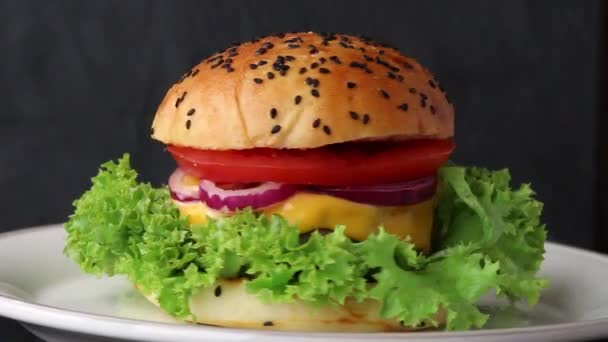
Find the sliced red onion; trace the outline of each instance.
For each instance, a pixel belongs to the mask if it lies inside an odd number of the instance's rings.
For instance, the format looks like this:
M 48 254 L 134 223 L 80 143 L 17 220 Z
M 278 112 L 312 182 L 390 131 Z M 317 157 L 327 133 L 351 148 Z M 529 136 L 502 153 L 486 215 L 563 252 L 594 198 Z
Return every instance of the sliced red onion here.
M 291 196 L 298 190 L 298 186 L 271 182 L 266 182 L 252 188 L 233 190 L 226 190 L 219 187 L 212 181 L 202 180 L 200 183 L 200 200 L 204 202 L 208 207 L 218 210 L 228 210 L 232 211 L 249 207 L 255 209 L 269 206 L 276 203 L 284 200 Z
M 172 197 L 180 201 L 197 201 L 200 199 L 199 190 L 199 184 L 191 185 L 187 185 L 183 178 L 187 175 L 185 172 L 178 168 L 171 175 L 169 179 L 169 187 Z
M 368 186 L 346 187 L 323 187 L 315 188 L 315 191 L 346 199 L 355 202 L 374 205 L 389 206 L 412 204 L 418 203 L 430 199 L 435 194 L 437 182 L 435 176 L 430 176 L 409 181 L 396 183 Z

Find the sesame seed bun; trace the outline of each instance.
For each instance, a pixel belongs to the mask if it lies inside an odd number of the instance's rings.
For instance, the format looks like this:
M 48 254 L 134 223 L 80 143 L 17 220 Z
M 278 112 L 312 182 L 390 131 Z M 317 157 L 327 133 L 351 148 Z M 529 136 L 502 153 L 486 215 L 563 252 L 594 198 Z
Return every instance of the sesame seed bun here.
M 313 306 L 296 300 L 292 303 L 264 303 L 253 295 L 247 293 L 244 280 L 239 279 L 223 280 L 213 287 L 201 289 L 190 301 L 190 308 L 195 318 L 195 323 L 227 327 L 291 331 L 338 332 L 412 331 L 432 327 L 431 322 L 425 322 L 418 327 L 405 327 L 395 320 L 387 320 L 378 317 L 379 302 L 372 300 L 367 300 L 361 303 L 357 303 L 352 300 L 347 300 L 344 305 L 338 306 Z M 445 311 L 441 310 L 433 317 L 439 327 L 445 324 Z M 151 302 L 158 305 L 154 295 L 145 295 Z
M 233 46 L 204 60 L 186 73 L 171 87 L 159 107 L 152 125 L 152 137 L 167 144 L 214 150 L 245 149 L 260 147 L 279 148 L 311 148 L 348 141 L 426 138 L 449 138 L 454 134 L 454 116 L 453 107 L 438 83 L 428 71 L 414 60 L 385 45 L 375 43 L 367 38 L 338 34 L 309 33 L 280 34 Z

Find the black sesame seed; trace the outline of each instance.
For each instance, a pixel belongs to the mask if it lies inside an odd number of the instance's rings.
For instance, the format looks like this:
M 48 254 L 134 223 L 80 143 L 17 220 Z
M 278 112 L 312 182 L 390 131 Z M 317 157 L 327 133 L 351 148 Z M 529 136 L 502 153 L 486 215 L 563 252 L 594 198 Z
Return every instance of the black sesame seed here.
M 215 64 L 212 65 L 211 68 L 214 69 L 223 64 L 224 62 L 223 58 L 220 57 Z
M 390 71 L 385 74 L 391 79 L 396 79 L 396 75 Z
M 373 61 L 373 58 L 367 55 L 363 55 L 364 59 L 369 62 Z
M 322 119 L 318 118 L 313 121 L 312 126 L 314 128 L 318 128 L 321 124 L 321 120 Z
M 266 60 L 261 60 L 258 62 L 258 66 L 262 66 L 268 63 Z
M 347 88 L 352 89 L 356 87 L 356 83 L 352 82 L 348 81 L 350 82 L 347 82 Z
M 214 291 L 215 298 L 216 297 L 220 297 L 222 293 L 222 289 L 221 286 L 217 286 Z
M 271 134 L 276 134 L 281 130 L 281 126 L 279 125 L 275 125 L 271 130 Z
M 425 99 L 421 99 L 420 103 L 421 107 L 425 108 L 426 106 L 426 101 Z
M 256 49 L 256 54 L 259 55 L 265 54 L 267 51 L 268 50 L 262 47 L 260 48 L 257 50 Z
M 350 117 L 354 120 L 358 120 L 359 118 L 359 114 L 353 111 L 349 111 L 349 113 Z
M 320 95 L 319 91 L 316 89 L 312 89 L 311 91 L 311 95 L 315 97 L 319 97 Z
M 331 128 L 329 126 L 325 125 L 324 124 L 323 129 L 324 133 L 328 135 L 331 135 Z
M 236 70 L 234 68 L 230 67 L 226 68 L 226 71 L 229 72 L 233 72 Z
M 359 39 L 364 43 L 368 45 L 372 43 L 374 41 L 369 37 L 364 35 L 360 35 L 362 36 L 359 36 Z
M 428 99 L 428 96 L 424 93 L 421 93 L 419 94 L 422 100 L 423 98 L 424 100 Z
M 270 42 L 267 42 L 263 44 L 262 47 L 266 49 L 270 49 L 274 47 L 274 44 Z
M 195 108 L 191 108 L 186 114 L 188 115 L 186 116 L 192 116 L 195 112 Z
M 217 55 L 217 56 L 207 59 L 206 64 L 209 64 L 215 61 L 220 58 L 222 58 L 222 56 L 221 55 Z
M 256 64 L 251 64 L 249 65 L 250 69 L 254 70 L 255 69 L 258 67 Z
M 289 49 L 293 49 L 298 48 L 301 46 L 298 44 L 289 44 L 287 45 Z
M 300 104 L 300 103 L 302 99 L 303 98 L 299 95 L 297 95 L 296 97 L 295 95 L 294 101 L 296 105 Z
M 278 113 L 278 112 L 276 108 L 272 108 L 270 111 L 270 117 L 273 119 L 277 117 Z
M 285 37 L 285 33 L 278 33 L 274 35 L 276 37 L 281 39 Z
M 436 110 L 434 106 L 432 104 L 431 106 L 430 104 L 429 109 L 432 114 L 436 114 Z
M 265 321 L 263 324 L 263 326 L 274 326 L 274 323 L 270 321 Z
M 383 97 L 387 99 L 391 97 L 390 96 L 389 93 L 382 89 L 380 89 L 380 92 Z
M 184 92 L 176 101 L 175 104 L 176 109 L 183 101 L 187 93 L 188 92 Z
M 386 52 L 384 50 L 380 50 L 377 52 L 381 55 L 382 55 Z
M 231 64 L 233 61 L 233 59 L 231 58 L 227 58 L 225 61 L 226 64 Z
M 329 41 L 327 40 L 323 40 L 321 44 L 325 46 L 329 46 Z
M 286 55 L 288 56 L 285 56 L 285 59 L 288 61 L 294 61 L 295 59 L 295 57 L 290 55 Z
M 317 79 L 313 79 L 312 84 L 311 83 L 312 87 L 316 88 L 320 85 L 320 81 Z
M 359 49 L 360 51 L 365 53 L 366 51 L 366 49 L 362 47 L 359 47 Z
M 320 51 L 315 47 L 311 47 L 309 51 L 310 54 L 313 55 L 318 53 Z
M 254 82 L 257 84 L 260 84 L 264 81 L 260 78 L 254 78 Z
M 436 85 L 434 81 L 433 80 L 429 80 L 428 83 L 432 88 L 436 88 Z
M 307 68 L 303 67 L 301 69 L 300 67 L 299 74 L 304 74 L 307 70 Z
M 323 74 L 327 74 L 330 73 L 330 70 L 326 68 L 319 68 L 319 72 Z
M 402 75 L 398 74 L 397 73 L 396 77 L 398 81 L 402 82 L 404 79 L 404 77 Z
M 366 125 L 369 123 L 370 119 L 370 115 L 368 114 L 364 114 L 362 119 L 362 123 Z
M 234 52 L 230 52 L 228 55 L 228 57 L 235 57 L 239 55 L 239 53 L 235 51 Z
M 267 76 L 269 80 L 274 78 L 275 77 L 274 74 L 275 73 L 269 72 L 268 71 Z
M 153 129 L 155 128 L 151 127 L 150 132 L 151 135 L 154 135 L 155 130 Z
M 403 62 L 405 63 L 403 64 L 406 69 L 410 69 L 410 70 L 414 69 L 413 65 L 407 62 Z
M 367 63 L 363 63 L 355 61 L 354 61 L 349 64 L 350 67 L 357 68 L 366 69 L 367 67 Z
M 275 63 L 283 64 L 285 62 L 286 58 L 283 56 L 279 55 L 278 57 L 277 55 L 277 62 Z
M 403 111 L 407 111 L 409 109 L 409 105 L 406 103 L 404 103 L 400 105 L 399 104 L 398 109 L 399 109 Z
M 305 79 L 305 83 L 310 86 L 312 85 L 313 81 L 314 80 L 310 77 L 308 77 Z
M 322 64 L 324 64 L 327 60 L 326 58 L 322 57 L 319 59 L 319 63 Z
M 341 64 L 341 62 L 338 56 L 330 56 L 329 59 L 333 62 L 337 64 Z
M 412 94 L 416 94 L 416 92 L 417 92 L 415 88 L 409 88 L 409 92 Z
M 312 69 L 314 69 L 318 67 L 319 65 L 318 63 L 314 62 L 310 65 L 311 70 Z
M 191 77 L 193 77 L 199 73 L 199 69 L 196 69 L 192 72 Z
M 189 120 L 187 120 L 185 125 L 187 129 L 190 129 L 191 125 L 191 121 Z

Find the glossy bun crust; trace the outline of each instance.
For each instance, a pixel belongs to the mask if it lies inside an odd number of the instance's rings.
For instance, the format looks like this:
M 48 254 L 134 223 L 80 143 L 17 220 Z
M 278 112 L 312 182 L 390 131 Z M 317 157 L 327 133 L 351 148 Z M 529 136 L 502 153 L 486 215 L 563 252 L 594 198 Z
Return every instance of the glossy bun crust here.
M 429 72 L 414 60 L 385 45 L 376 43 L 367 38 L 339 34 L 287 33 L 280 34 L 233 46 L 204 60 L 186 73 L 171 87 L 159 107 L 152 125 L 152 137 L 167 144 L 219 150 L 265 147 L 276 148 L 312 148 L 346 141 L 452 137 L 454 132 L 454 115 L 453 108 L 442 88 Z
M 329 332 L 370 332 L 393 331 L 408 331 L 424 329 L 433 326 L 431 322 L 427 322 L 417 327 L 409 327 L 401 325 L 399 321 L 383 319 L 378 317 L 379 303 L 373 300 L 367 300 L 359 304 L 349 299 L 342 306 L 313 306 L 297 300 L 289 304 L 275 303 L 265 304 L 256 297 L 246 292 L 244 280 L 239 279 L 222 281 L 214 287 L 201 289 L 190 301 L 190 308 L 195 317 L 191 322 L 225 327 L 292 331 Z M 441 310 L 434 318 L 437 327 L 445 324 L 445 312 Z M 158 305 L 154 295 L 147 295 L 150 301 Z

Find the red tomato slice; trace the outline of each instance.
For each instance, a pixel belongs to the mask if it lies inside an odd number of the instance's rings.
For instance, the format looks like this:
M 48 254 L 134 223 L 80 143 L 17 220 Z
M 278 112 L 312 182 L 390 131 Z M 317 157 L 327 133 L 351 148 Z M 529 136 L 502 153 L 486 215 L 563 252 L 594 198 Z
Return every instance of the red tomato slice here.
M 321 148 L 298 150 L 261 148 L 245 150 L 231 150 L 223 151 L 199 149 L 169 145 L 167 149 L 173 156 L 179 167 L 188 173 L 206 179 L 223 183 L 245 183 L 270 181 L 293 184 L 326 185 L 346 186 L 380 184 L 407 180 L 433 174 L 448 159 L 454 148 L 453 140 L 420 140 L 401 142 L 382 142 L 348 143 L 326 146 Z

